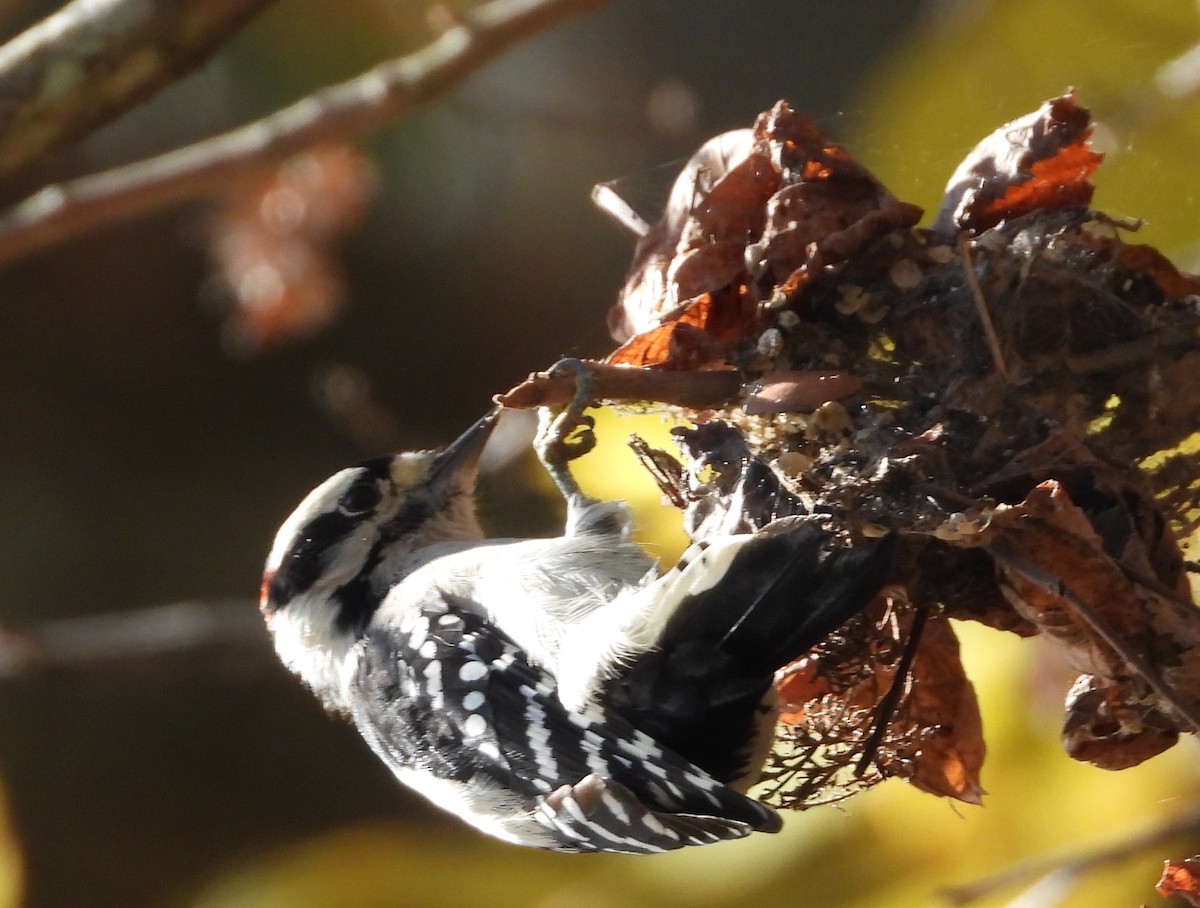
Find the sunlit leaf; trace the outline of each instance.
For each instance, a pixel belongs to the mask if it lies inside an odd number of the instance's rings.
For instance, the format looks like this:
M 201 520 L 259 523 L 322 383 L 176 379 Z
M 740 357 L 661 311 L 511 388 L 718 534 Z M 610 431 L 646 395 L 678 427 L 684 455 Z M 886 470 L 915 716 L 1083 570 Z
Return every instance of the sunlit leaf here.
M 1162 75 L 1200 40 L 1200 20 L 1195 3 L 1185 0 L 1146 3 L 1139 0 L 1115 0 L 1100 7 L 1085 0 L 1064 0 L 1050 4 L 1029 0 L 998 0 L 984 4 L 943 4 L 911 34 L 866 82 L 856 152 L 896 195 L 935 209 L 948 175 L 980 138 L 1002 123 L 1073 87 L 1098 122 L 1097 150 L 1105 152 L 1105 163 L 1096 180 L 1096 205 L 1112 214 L 1145 219 L 1144 238 L 1170 253 L 1188 253 L 1184 268 L 1195 267 L 1188 251 L 1200 241 L 1200 178 L 1195 167 L 1195 149 L 1200 147 L 1200 108 L 1192 95 L 1171 87 Z

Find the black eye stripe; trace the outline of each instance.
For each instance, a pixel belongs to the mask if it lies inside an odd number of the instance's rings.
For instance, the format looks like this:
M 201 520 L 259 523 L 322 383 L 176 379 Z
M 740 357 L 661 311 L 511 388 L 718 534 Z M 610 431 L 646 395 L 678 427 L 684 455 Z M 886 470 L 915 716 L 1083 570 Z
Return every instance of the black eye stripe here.
M 380 559 L 381 546 L 376 546 L 372 551 L 369 558 L 362 571 L 351 580 L 337 589 L 333 595 L 339 606 L 335 616 L 335 623 L 339 630 L 350 633 L 356 637 L 362 634 L 379 604 L 379 596 L 372 592 L 370 584 L 371 573 L 378 564 Z
M 284 605 L 293 598 L 309 589 L 316 581 L 322 570 L 322 558 L 324 553 L 351 534 L 361 522 L 339 512 L 327 512 L 316 517 L 306 525 L 300 535 L 300 540 L 283 560 L 270 583 L 268 605 L 277 608 Z
M 391 468 L 395 458 L 389 454 L 384 456 L 376 457 L 359 464 L 357 468 L 364 474 L 364 478 L 383 479 L 389 479 L 391 476 Z
M 370 526 L 372 535 L 377 536 L 362 568 L 353 579 L 339 587 L 333 594 L 339 605 L 337 622 L 344 629 L 361 629 L 378 605 L 381 592 L 386 591 L 388 579 L 374 576 L 386 550 L 398 539 L 417 530 L 446 504 L 443 500 L 433 501 L 424 490 L 416 490 L 408 496 L 393 517 L 382 523 L 368 517 L 384 497 L 377 480 L 390 476 L 391 458 L 379 458 L 361 465 L 359 477 L 340 496 L 337 508 L 314 517 L 299 532 L 297 541 L 284 558 L 269 585 L 266 609 L 275 611 L 314 586 L 327 568 L 326 559 L 346 539 Z
M 339 604 L 336 620 L 338 628 L 358 636 L 364 631 L 380 602 L 381 595 L 385 593 L 390 583 L 379 583 L 379 589 L 372 589 L 373 573 L 382 560 L 383 552 L 398 538 L 412 531 L 431 516 L 432 508 L 429 502 L 423 499 L 412 499 L 405 504 L 394 518 L 380 527 L 380 538 L 372 549 L 362 570 L 350 581 L 337 589 L 335 597 Z

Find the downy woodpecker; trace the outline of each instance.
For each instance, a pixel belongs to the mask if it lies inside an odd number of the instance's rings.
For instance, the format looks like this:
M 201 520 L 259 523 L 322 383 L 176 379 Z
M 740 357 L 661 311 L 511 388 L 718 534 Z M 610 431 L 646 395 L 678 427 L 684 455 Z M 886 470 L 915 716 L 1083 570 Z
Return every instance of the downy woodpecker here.
M 568 502 L 565 534 L 546 539 L 485 539 L 474 510 L 476 462 L 499 416 L 485 416 L 446 449 L 380 457 L 338 472 L 311 492 L 280 528 L 265 569 L 260 603 L 278 655 L 331 710 L 345 714 L 401 782 L 483 831 L 511 843 L 563 851 L 653 853 L 779 830 L 780 816 L 743 793 L 755 782 L 772 740 L 776 715 L 772 675 L 869 603 L 887 579 L 893 546 L 890 539 L 842 549 L 810 518 L 788 519 L 755 534 L 730 535 L 697 541 L 665 572 L 631 539 L 626 505 L 589 499 L 575 485 L 566 464 L 594 444 L 589 418 L 569 409 L 542 429 L 537 451 Z

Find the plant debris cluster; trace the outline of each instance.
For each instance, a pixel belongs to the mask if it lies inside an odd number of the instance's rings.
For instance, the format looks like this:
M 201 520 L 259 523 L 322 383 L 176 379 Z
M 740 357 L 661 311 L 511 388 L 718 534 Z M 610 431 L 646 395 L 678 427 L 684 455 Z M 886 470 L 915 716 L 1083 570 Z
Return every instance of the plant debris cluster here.
M 1180 543 L 1200 522 L 1200 407 L 1200 280 L 1179 272 L 1155 249 L 1125 239 L 1136 227 L 1091 210 L 1091 176 L 1102 158 L 1089 147 L 1090 117 L 1069 93 L 1002 127 L 976 147 L 955 173 L 931 228 L 916 227 L 922 211 L 898 200 L 846 151 L 781 101 L 752 127 L 710 140 L 683 169 L 661 220 L 642 238 L 609 326 L 620 345 L 605 364 L 595 364 L 596 398 L 682 404 L 698 428 L 679 431 L 684 458 L 640 447 L 641 456 L 700 536 L 737 522 L 753 528 L 790 513 L 816 515 L 848 546 L 893 531 L 906 540 L 892 580 L 872 607 L 779 676 L 784 715 L 775 752 L 766 772 L 764 798 L 779 806 L 801 807 L 846 796 L 885 777 L 899 776 L 927 791 L 977 803 L 984 746 L 975 695 L 962 667 L 950 617 L 1050 640 L 1079 676 L 1066 695 L 1063 743 L 1071 756 L 1111 770 L 1136 765 L 1200 728 L 1200 624 Z M 499 400 L 523 407 L 556 399 L 566 376 L 539 374 Z

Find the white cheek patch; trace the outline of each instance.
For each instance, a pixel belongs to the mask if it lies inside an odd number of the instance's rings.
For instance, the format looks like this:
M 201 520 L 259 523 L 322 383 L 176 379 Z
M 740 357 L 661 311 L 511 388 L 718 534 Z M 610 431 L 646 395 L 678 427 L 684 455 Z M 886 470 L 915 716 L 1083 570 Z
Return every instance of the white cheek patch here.
M 299 677 L 328 707 L 342 709 L 343 680 L 354 642 L 350 634 L 335 629 L 332 615 L 320 602 L 315 606 L 306 598 L 302 596 L 293 600 L 284 608 L 272 615 L 269 622 L 276 652 L 286 667 Z

